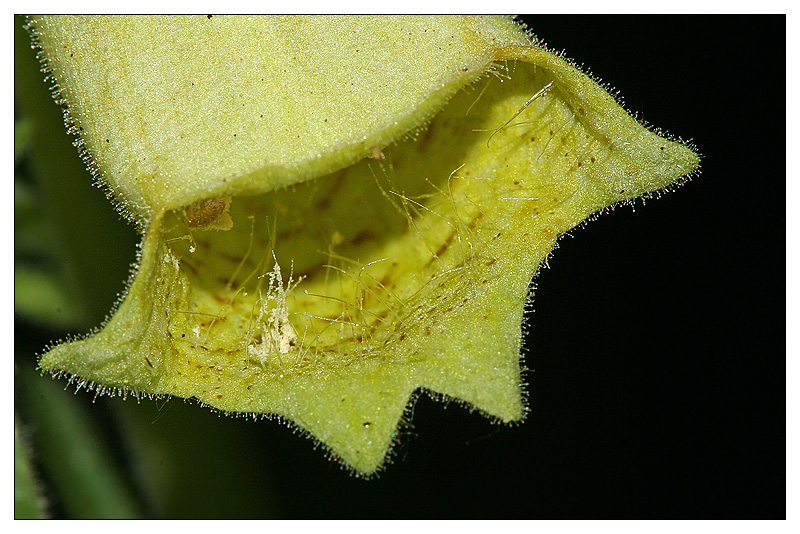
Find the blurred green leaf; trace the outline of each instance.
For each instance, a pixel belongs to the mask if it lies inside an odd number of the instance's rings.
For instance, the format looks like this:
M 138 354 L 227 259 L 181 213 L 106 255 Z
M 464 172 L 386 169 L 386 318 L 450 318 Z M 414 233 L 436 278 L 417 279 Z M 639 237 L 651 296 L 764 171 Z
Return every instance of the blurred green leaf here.
M 15 266 L 14 277 L 14 299 L 15 313 L 38 322 L 43 322 L 56 327 L 68 328 L 75 325 L 75 314 L 66 312 L 71 308 L 68 294 L 60 280 L 54 275 L 28 268 L 19 268 Z
M 44 500 L 39 493 L 35 477 L 29 450 L 22 435 L 22 425 L 15 415 L 14 422 L 14 519 L 38 519 L 46 517 Z
M 15 177 L 14 186 L 14 221 L 15 231 L 14 248 L 15 260 L 26 261 L 30 263 L 43 260 L 48 260 L 52 263 L 55 259 L 48 243 L 52 243 L 52 233 L 48 228 L 47 222 L 38 210 L 39 201 L 35 187 L 19 178 Z
M 14 163 L 17 165 L 23 154 L 29 146 L 33 130 L 33 124 L 28 120 L 23 119 L 15 121 L 14 138 Z
M 15 228 L 14 251 L 14 306 L 16 314 L 38 324 L 47 324 L 66 331 L 79 328 L 84 325 L 87 319 L 83 308 L 73 306 L 67 281 L 60 268 L 58 259 L 52 249 L 53 233 L 47 220 L 39 214 L 37 192 L 35 187 L 15 177 L 14 200 L 14 220 Z
M 62 389 L 60 382 L 44 379 L 32 369 L 20 369 L 17 377 L 19 394 L 33 432 L 32 441 L 40 460 L 42 472 L 69 518 L 136 518 L 142 515 L 141 507 L 134 493 L 133 485 L 112 461 L 113 456 L 101 437 L 101 433 L 93 421 L 98 414 L 85 412 L 72 394 Z
M 253 437 L 258 425 L 271 423 L 222 417 L 180 399 L 135 402 L 117 399 L 110 401 L 124 437 L 126 457 L 136 480 L 140 482 L 155 515 L 166 518 L 263 519 L 279 517 L 279 497 L 276 483 L 264 457 L 275 453 L 269 444 Z M 277 434 L 284 429 L 274 428 Z

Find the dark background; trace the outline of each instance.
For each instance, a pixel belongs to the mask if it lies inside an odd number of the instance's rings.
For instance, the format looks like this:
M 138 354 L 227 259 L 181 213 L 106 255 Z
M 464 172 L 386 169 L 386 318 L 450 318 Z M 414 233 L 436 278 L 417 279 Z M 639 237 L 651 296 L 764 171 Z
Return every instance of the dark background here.
M 174 444 L 216 465 L 220 473 L 189 478 L 171 507 L 144 499 L 149 514 L 181 516 L 348 518 L 779 518 L 785 517 L 785 17 L 734 17 L 530 16 L 523 19 L 552 49 L 561 50 L 621 93 L 627 109 L 674 136 L 692 141 L 703 156 L 702 173 L 672 193 L 603 215 L 566 237 L 536 281 L 534 310 L 527 319 L 524 356 L 530 411 L 524 424 L 501 427 L 455 403 L 445 405 L 422 394 L 414 406 L 413 428 L 403 435 L 394 460 L 376 480 L 354 478 L 278 422 L 224 418 L 175 398 L 167 404 L 151 402 L 100 398 L 91 408 L 104 422 L 108 440 L 125 470 L 126 437 L 114 419 L 132 409 L 173 429 Z M 17 340 L 38 351 L 54 334 L 17 321 Z M 244 488 L 253 498 L 224 506 L 226 487 Z M 248 470 L 225 473 L 225 454 L 246 458 Z M 90 405 L 93 394 L 65 395 Z

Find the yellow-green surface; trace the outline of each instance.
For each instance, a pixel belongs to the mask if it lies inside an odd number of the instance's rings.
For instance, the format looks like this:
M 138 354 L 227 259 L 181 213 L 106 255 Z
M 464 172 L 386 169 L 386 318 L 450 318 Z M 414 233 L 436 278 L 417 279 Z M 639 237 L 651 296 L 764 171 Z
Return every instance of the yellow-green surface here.
M 216 23 L 217 18 L 88 19 L 67 17 L 33 24 L 98 169 L 145 230 L 138 271 L 112 319 L 96 335 L 56 347 L 41 358 L 40 367 L 105 390 L 191 397 L 222 411 L 280 415 L 310 433 L 346 464 L 364 474 L 381 467 L 411 394 L 420 387 L 458 399 L 505 423 L 525 416 L 519 361 L 521 323 L 530 280 L 562 234 L 604 208 L 669 186 L 698 167 L 698 158 L 689 148 L 653 134 L 628 115 L 602 88 L 560 58 L 537 47 L 506 19 L 433 18 L 396 21 L 340 18 L 330 36 L 320 37 L 324 24 L 316 19 L 227 19 L 223 24 L 233 36 L 270 35 L 265 51 L 248 60 L 247 77 L 227 70 L 238 55 L 204 32 L 203 53 L 171 30 Z M 209 85 L 189 91 L 201 64 Z M 150 75 L 136 69 L 139 55 L 149 58 Z M 201 109 L 215 120 L 191 121 L 191 111 Z M 322 86 L 327 92 L 322 100 L 308 96 Z M 185 132 L 181 141 L 165 134 L 173 129 Z M 253 109 L 269 118 L 254 125 Z M 269 73 L 262 85 L 250 71 Z M 422 36 L 437 36 L 418 48 Z M 152 80 L 167 80 L 173 91 Z

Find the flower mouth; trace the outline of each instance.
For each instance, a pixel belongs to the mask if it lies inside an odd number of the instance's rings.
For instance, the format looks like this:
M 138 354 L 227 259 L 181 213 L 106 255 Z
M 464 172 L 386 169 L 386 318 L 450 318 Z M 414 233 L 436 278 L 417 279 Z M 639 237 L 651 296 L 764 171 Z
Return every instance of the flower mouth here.
M 383 151 L 382 158 L 370 158 L 330 175 L 260 196 L 211 201 L 205 217 L 198 208 L 173 212 L 164 222 L 166 244 L 179 259 L 189 290 L 188 309 L 174 310 L 173 329 L 192 334 L 179 338 L 189 349 L 226 354 L 227 363 L 252 373 L 283 376 L 313 365 L 345 365 L 350 361 L 413 351 L 396 349 L 396 345 L 424 346 L 436 319 L 470 303 L 469 293 L 488 284 L 503 261 L 492 243 L 514 233 L 507 223 L 513 217 L 535 217 L 551 210 L 559 201 L 554 184 L 538 184 L 535 192 L 523 178 L 504 176 L 496 170 L 469 166 L 486 148 L 491 131 L 499 122 L 479 100 L 497 102 L 497 91 L 517 100 L 530 95 L 530 83 L 521 95 L 506 82 L 493 78 L 456 97 L 423 132 Z M 526 127 L 517 127 L 510 136 L 500 132 L 489 142 L 504 145 L 532 144 Z M 215 217 L 227 216 L 228 205 L 232 224 L 227 231 L 216 231 Z M 200 227 L 195 221 L 213 221 Z
M 417 278 L 422 256 L 416 248 L 424 245 L 424 236 L 412 236 L 407 227 L 414 224 L 420 232 L 430 224 L 401 203 L 399 189 L 408 203 L 423 192 L 388 180 L 388 165 L 366 162 L 334 174 L 265 195 L 235 198 L 230 207 L 232 226 L 229 231 L 195 230 L 174 212 L 166 223 L 171 229 L 166 235 L 166 243 L 178 258 L 189 289 L 188 310 L 175 310 L 187 322 L 178 329 L 193 331 L 191 344 L 212 352 L 225 348 L 232 364 L 259 373 L 282 374 L 323 362 L 328 364 L 376 353 L 398 337 L 395 324 L 403 315 L 409 299 L 409 283 Z

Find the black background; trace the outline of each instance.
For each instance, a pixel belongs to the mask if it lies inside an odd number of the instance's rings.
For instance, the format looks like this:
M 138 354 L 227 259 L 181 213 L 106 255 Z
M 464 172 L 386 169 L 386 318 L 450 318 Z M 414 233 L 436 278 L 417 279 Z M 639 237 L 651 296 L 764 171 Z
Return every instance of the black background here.
M 674 136 L 692 141 L 703 156 L 702 173 L 672 193 L 603 215 L 565 237 L 536 282 L 534 310 L 527 320 L 524 355 L 530 412 L 524 424 L 499 426 L 455 403 L 445 405 L 422 394 L 414 407 L 413 428 L 404 434 L 393 461 L 377 479 L 364 481 L 342 470 L 305 440 L 275 422 L 223 418 L 177 400 L 166 416 L 177 426 L 182 413 L 202 417 L 208 437 L 222 436 L 231 428 L 248 436 L 236 453 L 252 457 L 252 470 L 228 483 L 254 488 L 269 483 L 275 500 L 270 511 L 282 517 L 539 518 L 780 518 L 785 516 L 785 98 L 785 17 L 735 17 L 531 16 L 523 19 L 551 48 L 562 51 L 622 94 L 627 109 Z M 92 409 L 109 413 L 120 399 L 101 399 Z M 143 401 L 140 409 L 158 413 L 155 403 Z M 206 515 L 227 515 L 209 506 Z M 242 515 L 262 516 L 256 507 Z M 18 323 L 17 333 L 31 334 Z M 80 393 L 88 404 L 93 395 Z

